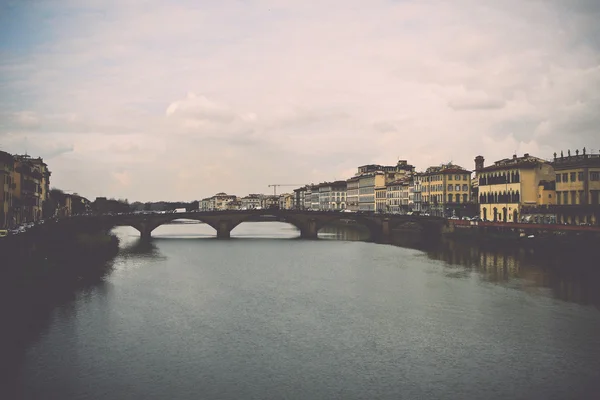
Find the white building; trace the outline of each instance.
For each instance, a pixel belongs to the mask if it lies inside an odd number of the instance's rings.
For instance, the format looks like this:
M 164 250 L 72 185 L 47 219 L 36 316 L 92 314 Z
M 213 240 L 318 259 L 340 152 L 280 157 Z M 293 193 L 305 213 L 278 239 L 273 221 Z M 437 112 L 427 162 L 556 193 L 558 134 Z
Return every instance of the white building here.
M 241 201 L 241 209 L 245 210 L 256 209 L 260 207 L 261 207 L 261 199 L 263 196 L 259 194 L 250 194 L 240 199 L 242 200 Z
M 347 193 L 346 186 L 346 181 L 336 181 L 331 183 L 331 187 L 329 205 L 329 210 L 342 210 L 346 209 L 346 199 Z

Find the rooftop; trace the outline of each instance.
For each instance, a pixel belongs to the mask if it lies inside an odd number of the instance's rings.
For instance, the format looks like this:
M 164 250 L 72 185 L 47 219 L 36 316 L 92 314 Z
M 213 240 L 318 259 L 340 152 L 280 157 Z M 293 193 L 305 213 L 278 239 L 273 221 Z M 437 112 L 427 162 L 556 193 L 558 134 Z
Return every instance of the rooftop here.
M 461 174 L 465 174 L 466 173 L 470 175 L 471 171 L 467 170 L 460 166 L 450 163 L 447 164 L 443 164 L 439 166 L 432 166 L 427 169 L 424 173 L 420 173 L 421 176 L 425 175 L 442 174 L 454 174 L 456 173 Z
M 552 163 L 555 169 L 565 169 L 574 167 L 589 166 L 600 166 L 600 154 L 588 154 L 585 147 L 584 147 L 580 155 L 580 150 L 575 150 L 575 155 L 571 155 L 571 150 L 567 150 L 567 156 L 565 156 L 562 150 L 559 157 L 555 152 L 554 154 L 554 159 Z
M 506 169 L 521 168 L 532 168 L 542 163 L 547 163 L 547 161 L 538 157 L 532 156 L 526 152 L 522 157 L 517 157 L 516 153 L 512 158 L 508 158 L 496 161 L 494 164 L 484 168 L 480 171 L 493 171 Z

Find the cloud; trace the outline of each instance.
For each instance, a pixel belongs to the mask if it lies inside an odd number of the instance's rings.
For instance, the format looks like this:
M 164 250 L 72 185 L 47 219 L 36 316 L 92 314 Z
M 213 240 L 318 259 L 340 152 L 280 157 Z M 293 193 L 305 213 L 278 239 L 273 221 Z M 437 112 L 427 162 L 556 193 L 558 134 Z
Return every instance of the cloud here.
M 490 110 L 503 108 L 505 105 L 505 101 L 500 99 L 495 99 L 489 98 L 485 97 L 465 97 L 453 99 L 448 102 L 448 106 L 454 110 L 458 111 L 463 110 Z
M 209 100 L 203 96 L 198 96 L 190 92 L 184 100 L 176 101 L 170 104 L 166 110 L 167 117 L 176 117 L 183 118 L 184 124 L 194 126 L 209 123 L 225 124 L 233 122 L 237 116 L 226 107 Z
M 359 165 L 373 162 L 394 164 L 399 156 L 422 169 L 450 159 L 467 167 L 479 152 L 492 162 L 518 151 L 547 157 L 558 148 L 593 147 L 600 121 L 600 24 L 600 2 L 589 0 L 535 2 L 459 0 L 451 3 L 440 1 L 326 0 L 316 5 L 312 2 L 263 0 L 228 2 L 147 0 L 143 7 L 131 0 L 87 1 L 83 7 L 76 0 L 50 0 L 42 2 L 14 2 L 0 17 L 0 148 L 52 157 L 53 183 L 90 196 L 128 197 L 132 200 L 171 199 L 195 199 L 223 191 L 241 194 L 267 191 L 271 182 L 315 182 L 343 177 Z

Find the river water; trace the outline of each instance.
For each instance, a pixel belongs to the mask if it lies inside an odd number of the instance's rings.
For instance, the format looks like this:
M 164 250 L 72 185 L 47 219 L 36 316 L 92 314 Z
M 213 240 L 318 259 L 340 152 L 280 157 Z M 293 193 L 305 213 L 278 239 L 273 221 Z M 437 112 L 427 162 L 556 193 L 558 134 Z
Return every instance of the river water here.
M 548 257 L 523 250 L 484 250 L 447 242 L 426 251 L 357 241 L 364 233 L 348 228 L 332 228 L 320 233 L 321 241 L 298 240 L 295 228 L 278 222 L 244 223 L 234 230 L 230 241 L 213 240 L 214 231 L 206 225 L 168 225 L 154 231 L 151 245 L 140 243 L 133 228 L 117 228 L 123 247 L 105 278 L 77 290 L 34 315 L 1 329 L 14 330 L 23 338 L 12 352 L 10 382 L 3 383 L 11 398 L 38 399 L 550 399 L 600 399 L 600 278 L 574 256 Z

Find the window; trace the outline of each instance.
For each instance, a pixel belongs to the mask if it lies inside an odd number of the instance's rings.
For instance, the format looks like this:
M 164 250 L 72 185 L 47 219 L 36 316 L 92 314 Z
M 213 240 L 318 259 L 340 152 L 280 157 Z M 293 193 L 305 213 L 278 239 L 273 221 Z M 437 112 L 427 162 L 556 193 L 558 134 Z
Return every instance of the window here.
M 455 178 L 456 180 L 460 180 L 460 175 L 456 175 Z
M 568 175 L 567 173 L 563 173 L 562 176 L 562 181 L 565 183 L 569 182 L 568 181 Z
M 448 180 L 452 180 L 453 176 L 452 175 L 448 175 Z
M 463 194 L 463 203 L 467 203 L 468 199 L 468 195 L 467 194 Z
M 468 180 L 468 175 L 464 174 L 466 175 L 463 175 L 463 180 Z
M 460 191 L 460 186 L 458 183 L 456 186 L 456 191 Z
M 464 191 L 468 191 L 468 185 L 464 184 L 463 183 L 462 190 Z
M 575 182 L 576 180 L 576 174 L 575 172 L 571 172 L 570 175 L 570 180 L 571 182 Z
M 591 171 L 590 174 L 590 180 L 593 181 L 599 181 L 600 179 L 600 172 L 598 171 Z
M 563 204 L 567 205 L 568 203 L 569 205 L 568 198 L 568 191 L 564 191 L 563 194 Z
M 556 174 L 556 181 L 557 183 L 561 183 L 561 174 Z
M 582 172 L 578 172 L 578 181 L 580 181 L 580 182 L 584 180 L 584 173 Z
M 452 194 L 448 194 L 448 202 L 450 202 L 450 204 L 453 200 L 453 196 Z

